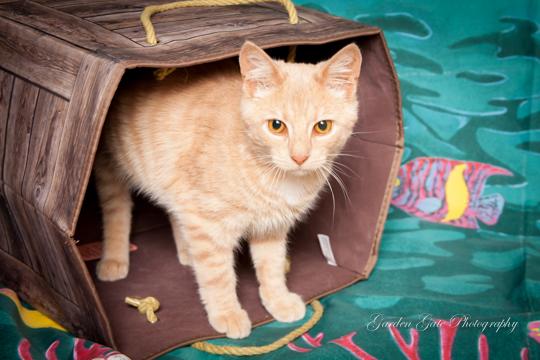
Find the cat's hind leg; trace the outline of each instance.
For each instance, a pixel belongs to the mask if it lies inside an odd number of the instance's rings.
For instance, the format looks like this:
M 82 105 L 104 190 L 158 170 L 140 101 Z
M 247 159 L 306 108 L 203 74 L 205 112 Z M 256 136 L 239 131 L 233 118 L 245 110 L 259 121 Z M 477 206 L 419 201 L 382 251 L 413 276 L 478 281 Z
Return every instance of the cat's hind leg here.
M 185 266 L 190 266 L 192 265 L 189 251 L 187 242 L 184 237 L 182 226 L 181 222 L 175 214 L 169 214 L 169 218 L 171 225 L 176 246 L 177 250 L 178 258 L 180 263 Z
M 128 186 L 115 175 L 116 171 L 109 158 L 102 154 L 98 154 L 96 159 L 95 172 L 96 183 L 103 217 L 103 242 L 101 259 L 97 265 L 97 277 L 103 281 L 114 281 L 127 278 L 129 267 L 129 240 L 131 224 L 132 208 L 133 205 Z

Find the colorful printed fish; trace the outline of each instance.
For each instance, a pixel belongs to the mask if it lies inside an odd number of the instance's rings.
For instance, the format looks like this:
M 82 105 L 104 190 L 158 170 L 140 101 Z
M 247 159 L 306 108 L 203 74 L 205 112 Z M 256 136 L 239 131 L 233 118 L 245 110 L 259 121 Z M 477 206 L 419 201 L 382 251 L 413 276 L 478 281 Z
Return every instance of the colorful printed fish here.
M 528 328 L 529 332 L 528 335 L 537 342 L 540 343 L 540 320 L 535 320 L 537 321 L 532 321 L 528 323 Z
M 477 219 L 488 225 L 496 224 L 504 206 L 504 198 L 499 194 L 482 195 L 487 178 L 493 175 L 513 176 L 510 171 L 485 163 L 435 158 L 421 157 L 410 161 L 402 166 L 399 171 L 392 197 L 392 204 L 410 214 L 431 222 L 444 223 L 458 227 L 475 229 L 479 228 Z

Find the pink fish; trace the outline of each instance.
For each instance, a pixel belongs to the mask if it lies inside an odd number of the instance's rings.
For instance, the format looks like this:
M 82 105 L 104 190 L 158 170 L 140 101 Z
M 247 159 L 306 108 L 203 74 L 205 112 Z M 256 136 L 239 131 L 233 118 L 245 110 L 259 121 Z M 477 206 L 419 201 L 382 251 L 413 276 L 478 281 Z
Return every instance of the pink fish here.
M 425 220 L 438 223 L 445 223 L 457 227 L 479 229 L 478 220 L 488 225 L 496 224 L 502 212 L 504 205 L 504 198 L 499 194 L 482 195 L 487 178 L 493 175 L 512 176 L 513 174 L 508 170 L 485 163 L 437 158 L 419 157 L 401 166 L 392 196 L 392 204 L 410 214 Z
M 528 328 L 529 332 L 528 335 L 537 342 L 540 343 L 540 321 L 538 320 L 534 321 L 532 321 L 528 323 Z

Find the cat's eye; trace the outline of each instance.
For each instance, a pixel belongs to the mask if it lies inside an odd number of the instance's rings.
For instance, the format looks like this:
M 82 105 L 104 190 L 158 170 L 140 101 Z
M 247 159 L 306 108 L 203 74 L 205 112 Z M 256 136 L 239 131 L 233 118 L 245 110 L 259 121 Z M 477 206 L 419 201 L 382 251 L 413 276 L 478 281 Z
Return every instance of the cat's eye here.
M 267 124 L 270 131 L 275 134 L 279 134 L 283 133 L 286 128 L 285 123 L 284 125 L 283 121 L 276 119 L 272 119 L 274 120 L 268 120 Z
M 332 125 L 332 121 L 330 120 L 323 120 L 318 122 L 317 122 L 314 127 L 314 131 L 318 134 L 321 135 L 326 134 L 331 131 Z

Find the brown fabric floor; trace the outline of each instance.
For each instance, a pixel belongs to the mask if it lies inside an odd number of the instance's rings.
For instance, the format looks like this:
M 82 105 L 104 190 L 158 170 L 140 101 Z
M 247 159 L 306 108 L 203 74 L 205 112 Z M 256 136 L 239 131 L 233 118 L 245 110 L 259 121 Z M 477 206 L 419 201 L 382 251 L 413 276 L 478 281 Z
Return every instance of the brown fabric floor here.
M 208 324 L 204 310 L 197 293 L 197 288 L 191 269 L 181 265 L 178 261 L 170 227 L 164 213 L 143 201 L 137 201 L 134 219 L 134 232 L 131 241 L 138 246 L 138 250 L 131 253 L 130 272 L 127 279 L 110 283 L 98 281 L 95 277 L 96 260 L 87 263 L 110 321 L 119 350 L 134 358 L 144 358 L 159 353 L 177 345 L 199 338 L 219 335 Z M 293 234 L 292 238 L 310 238 L 314 241 L 291 242 L 291 270 L 287 277 L 290 289 L 302 295 L 304 299 L 308 300 L 358 279 L 359 274 L 343 268 L 328 265 L 322 254 L 315 235 Z M 240 300 L 254 324 L 272 319 L 262 306 L 258 296 L 256 280 L 247 249 L 243 248 L 238 255 L 238 292 Z M 158 313 L 159 321 L 153 325 L 134 309 L 124 304 L 124 296 L 154 296 L 160 301 L 161 307 Z M 83 243 L 100 239 L 99 223 L 93 214 L 98 214 L 96 203 L 87 204 L 80 225 L 79 240 Z M 300 228 L 300 232 L 309 230 Z

